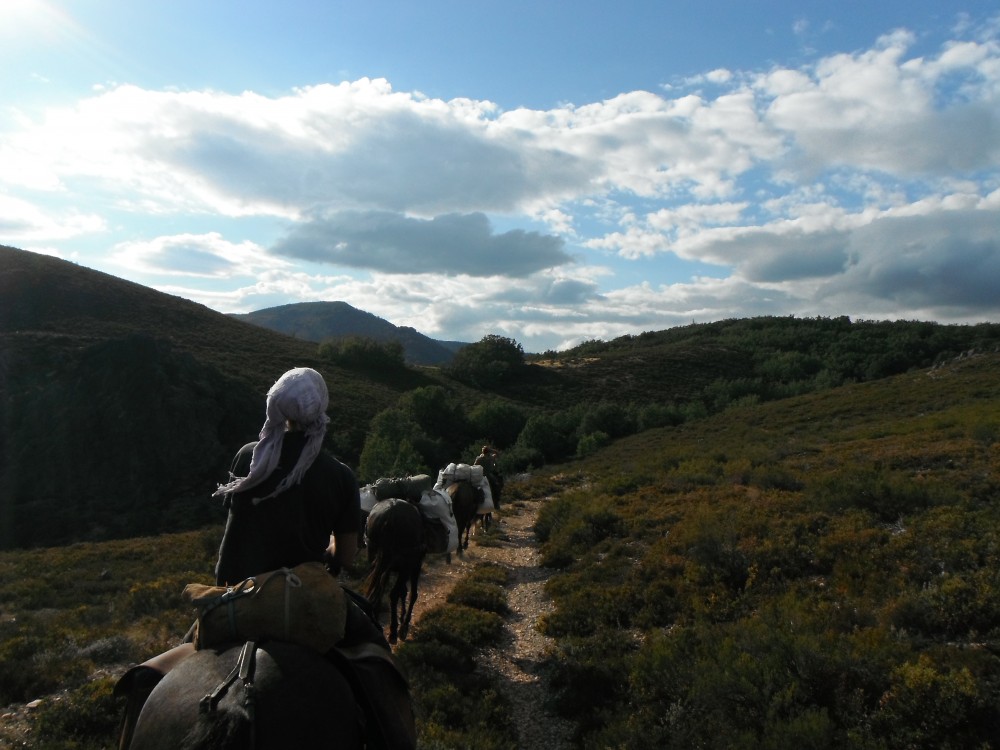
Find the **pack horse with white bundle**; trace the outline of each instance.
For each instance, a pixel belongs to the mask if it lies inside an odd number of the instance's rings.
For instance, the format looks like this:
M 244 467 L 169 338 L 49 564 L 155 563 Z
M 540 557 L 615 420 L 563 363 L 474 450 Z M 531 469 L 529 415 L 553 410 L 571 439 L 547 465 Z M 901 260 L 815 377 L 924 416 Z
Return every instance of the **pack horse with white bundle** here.
M 482 528 L 488 529 L 495 509 L 491 487 L 485 475 L 483 466 L 461 463 L 451 463 L 439 472 L 434 488 L 448 493 L 454 498 L 459 489 L 450 489 L 458 485 L 465 485 L 472 488 L 475 492 L 478 500 L 475 510 L 474 517 Z M 468 527 L 466 533 L 466 547 L 467 545 Z
M 450 563 L 450 554 L 458 548 L 459 537 L 450 497 L 433 487 L 433 479 L 427 474 L 398 478 L 384 478 L 362 488 L 360 493 L 370 567 L 366 583 L 366 593 L 376 611 L 380 613 L 384 594 L 388 591 L 390 616 L 388 641 L 393 644 L 407 638 L 414 605 L 418 596 L 419 579 L 425 554 L 445 554 Z

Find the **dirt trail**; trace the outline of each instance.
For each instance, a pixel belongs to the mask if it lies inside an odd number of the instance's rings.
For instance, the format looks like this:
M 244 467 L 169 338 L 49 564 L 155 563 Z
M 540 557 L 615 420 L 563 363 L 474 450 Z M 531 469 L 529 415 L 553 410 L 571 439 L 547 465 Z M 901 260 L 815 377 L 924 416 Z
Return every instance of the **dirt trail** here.
M 414 620 L 418 622 L 423 612 L 444 602 L 452 587 L 478 563 L 491 561 L 510 570 L 510 579 L 506 588 L 511 613 L 505 619 L 509 640 L 498 647 L 486 650 L 481 657 L 481 666 L 496 675 L 513 709 L 511 720 L 518 733 L 519 747 L 525 749 L 568 750 L 574 746 L 571 740 L 573 725 L 545 711 L 545 699 L 548 689 L 537 669 L 552 640 L 539 633 L 536 626 L 538 618 L 550 610 L 551 604 L 543 589 L 551 571 L 539 566 L 540 553 L 532 529 L 541 500 L 520 502 L 504 508 L 501 527 L 506 538 L 497 546 L 479 546 L 473 539 L 463 561 L 454 557 L 450 566 L 439 559 L 429 561 L 421 578 L 420 591 L 414 610 Z

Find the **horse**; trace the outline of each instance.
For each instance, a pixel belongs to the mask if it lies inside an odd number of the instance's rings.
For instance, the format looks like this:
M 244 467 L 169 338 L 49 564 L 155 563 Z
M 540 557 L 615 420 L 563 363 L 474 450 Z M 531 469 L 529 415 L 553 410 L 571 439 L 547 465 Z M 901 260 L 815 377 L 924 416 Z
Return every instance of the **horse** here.
M 269 640 L 261 643 L 233 643 L 196 651 L 167 673 L 151 692 L 140 713 L 130 739 L 123 733 L 120 748 L 131 750 L 234 750 L 242 747 L 257 750 L 283 750 L 290 747 L 334 746 L 353 750 L 365 747 L 364 715 L 343 672 L 312 649 L 291 643 Z
M 477 511 L 483 500 L 484 495 L 482 490 L 475 487 L 468 481 L 459 481 L 448 486 L 446 490 L 452 501 L 453 511 L 458 529 L 458 554 L 461 558 L 464 549 L 468 549 L 469 536 L 477 518 Z
M 376 503 L 369 515 L 367 524 L 368 554 L 371 568 L 364 582 L 365 594 L 377 613 L 381 610 L 382 599 L 393 573 L 396 580 L 389 590 L 390 606 L 390 623 L 389 644 L 396 644 L 399 639 L 406 640 L 415 602 L 418 596 L 418 583 L 426 548 L 423 529 L 423 518 L 417 506 L 404 499 L 389 498 Z

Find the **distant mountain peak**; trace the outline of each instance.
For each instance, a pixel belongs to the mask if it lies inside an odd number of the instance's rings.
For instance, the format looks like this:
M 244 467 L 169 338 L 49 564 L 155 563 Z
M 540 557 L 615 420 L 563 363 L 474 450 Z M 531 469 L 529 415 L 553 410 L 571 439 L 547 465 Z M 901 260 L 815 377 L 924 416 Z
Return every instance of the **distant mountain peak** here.
M 397 341 L 403 346 L 404 357 L 408 363 L 423 365 L 442 365 L 448 363 L 463 343 L 439 341 L 426 336 L 407 326 L 397 326 L 371 313 L 358 309 L 343 301 L 322 301 L 286 304 L 242 314 L 233 314 L 235 318 L 303 340 L 320 343 L 325 340 L 351 336 L 357 336 L 379 341 Z

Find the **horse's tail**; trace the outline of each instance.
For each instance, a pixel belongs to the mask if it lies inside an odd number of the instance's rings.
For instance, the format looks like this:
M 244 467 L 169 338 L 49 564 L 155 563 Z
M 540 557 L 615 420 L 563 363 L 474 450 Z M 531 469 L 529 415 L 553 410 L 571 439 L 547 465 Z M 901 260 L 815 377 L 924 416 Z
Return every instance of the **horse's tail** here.
M 382 546 L 377 550 L 374 563 L 371 568 L 363 583 L 365 595 L 377 613 L 380 609 L 382 596 L 387 584 L 388 577 L 391 572 L 392 562 L 386 549 Z

